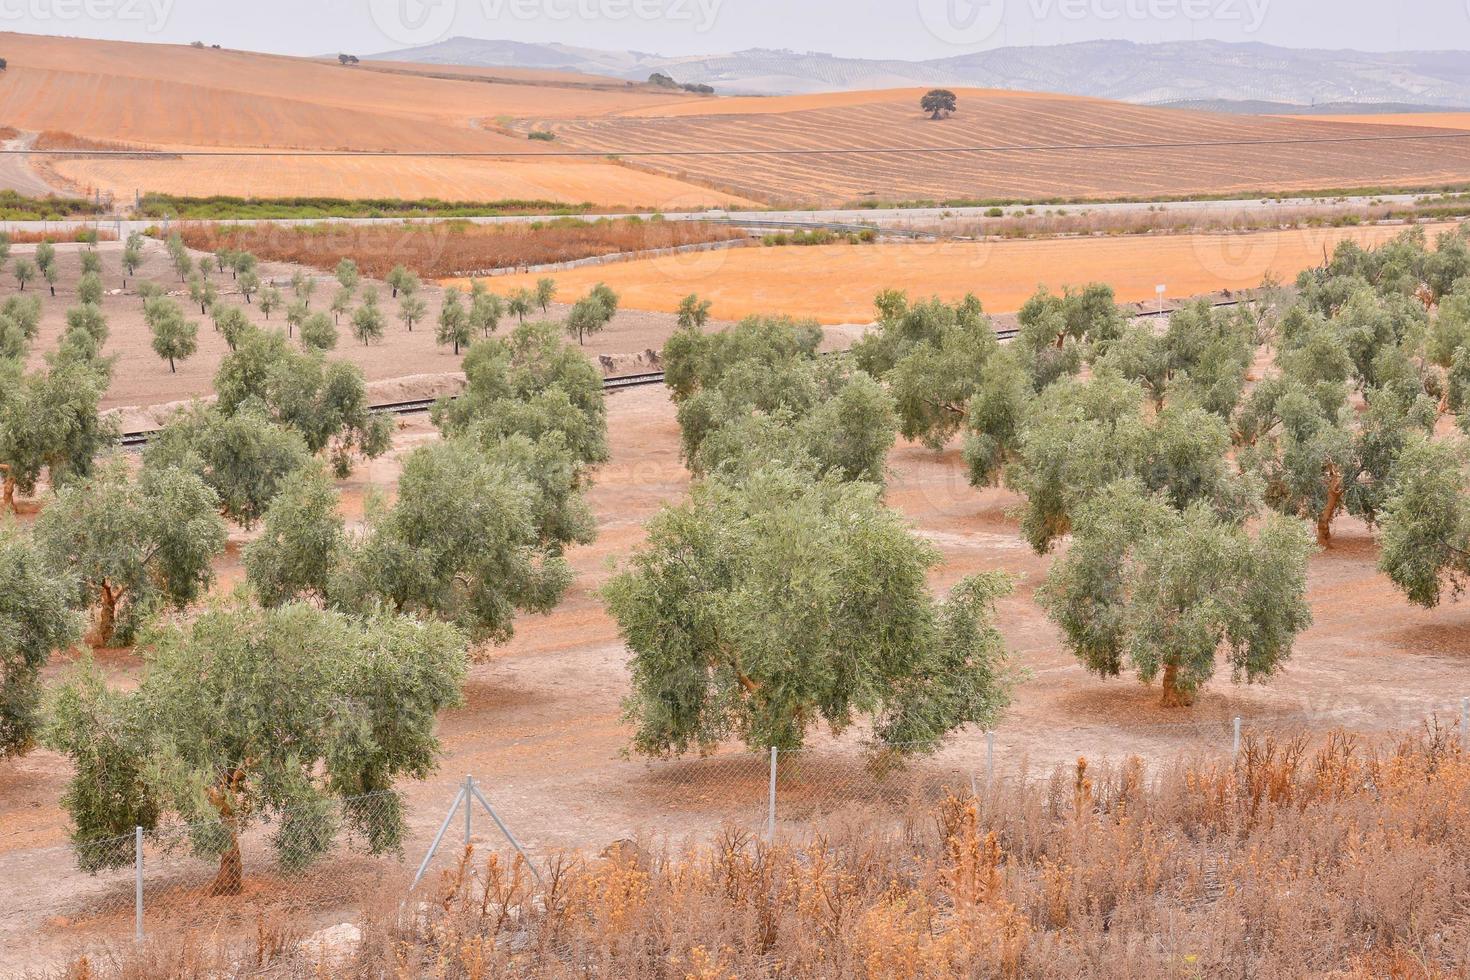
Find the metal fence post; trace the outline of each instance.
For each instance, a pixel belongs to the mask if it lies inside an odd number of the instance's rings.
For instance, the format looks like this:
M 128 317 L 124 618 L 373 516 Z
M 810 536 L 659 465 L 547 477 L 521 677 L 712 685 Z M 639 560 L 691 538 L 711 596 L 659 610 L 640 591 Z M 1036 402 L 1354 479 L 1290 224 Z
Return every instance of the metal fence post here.
M 472 775 L 466 775 L 465 787 L 464 841 L 466 848 L 470 847 L 472 834 L 472 812 L 473 808 L 470 803 L 474 789 L 474 780 Z
M 993 730 L 986 733 L 986 755 L 987 793 L 993 792 L 995 769 L 995 734 Z
M 135 940 L 140 942 L 144 939 L 143 871 L 143 828 L 135 825 Z
M 770 751 L 770 761 L 768 803 L 767 839 L 771 842 L 774 838 L 776 819 L 778 750 L 774 745 Z
M 1232 753 L 1233 757 L 1238 757 L 1241 749 L 1242 727 L 1242 719 L 1237 715 L 1233 721 L 1233 749 Z

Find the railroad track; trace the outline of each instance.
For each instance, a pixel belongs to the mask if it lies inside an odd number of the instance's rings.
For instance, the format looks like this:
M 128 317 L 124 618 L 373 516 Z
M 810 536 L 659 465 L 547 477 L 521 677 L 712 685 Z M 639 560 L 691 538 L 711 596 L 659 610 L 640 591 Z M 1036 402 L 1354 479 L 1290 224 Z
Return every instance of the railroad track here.
M 440 398 L 427 398 L 372 406 L 369 410 L 374 413 L 401 416 L 420 414 L 430 411 Z M 664 383 L 664 372 L 650 372 L 641 374 L 607 378 L 603 382 L 604 391 L 609 392 Z M 134 449 L 143 448 L 160 430 L 156 429 L 122 434 L 120 444 L 123 448 Z
M 610 392 L 664 383 L 665 377 L 664 372 L 648 372 L 640 374 L 605 378 L 603 384 L 604 392 Z M 404 416 L 429 412 L 439 399 L 429 398 L 372 406 L 369 410 L 376 413 Z M 123 448 L 136 449 L 144 447 L 159 429 L 122 434 L 119 441 Z M 998 340 L 1007 341 L 1015 339 L 1019 332 L 1019 328 L 1004 328 L 995 330 Z M 1142 312 L 1136 315 L 1140 318 L 1154 318 L 1172 312 L 1166 309 L 1162 314 L 1158 312 Z M 1240 301 L 1226 301 L 1214 304 L 1218 307 L 1237 306 Z

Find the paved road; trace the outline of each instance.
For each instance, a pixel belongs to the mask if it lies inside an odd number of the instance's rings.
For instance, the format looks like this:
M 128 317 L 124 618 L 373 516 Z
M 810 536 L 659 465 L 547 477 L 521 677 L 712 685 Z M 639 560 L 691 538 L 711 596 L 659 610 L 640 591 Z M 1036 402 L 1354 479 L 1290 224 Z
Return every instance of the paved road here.
M 28 197 L 42 197 L 63 193 L 39 177 L 30 165 L 30 157 L 23 154 L 0 154 L 0 189 L 11 190 Z M 36 141 L 38 133 L 25 133 L 16 138 L 0 143 L 0 148 L 7 150 L 21 150 L 30 149 Z
M 720 220 L 736 224 L 800 226 L 830 224 L 875 226 L 881 229 L 901 230 L 912 225 L 932 228 L 937 224 L 984 219 L 988 207 L 959 208 L 782 210 L 778 211 L 741 211 L 661 212 L 663 219 L 674 221 Z M 1122 214 L 1154 212 L 1236 214 L 1283 213 L 1314 206 L 1365 207 L 1372 203 L 1407 206 L 1427 195 L 1399 194 L 1372 197 L 1257 199 L 1163 202 L 1110 202 L 1064 205 L 1033 205 L 1036 212 L 1064 210 L 1071 214 Z M 117 230 L 122 235 L 162 224 L 157 220 L 113 218 L 97 221 L 3 222 L 5 230 L 54 230 L 92 224 Z M 300 219 L 244 219 L 219 223 L 268 223 L 286 226 L 328 223 L 365 226 L 403 223 L 404 218 L 304 218 Z M 485 225 L 526 223 L 553 219 L 551 214 L 455 218 Z M 627 212 L 588 217 L 650 217 L 654 212 Z M 1004 209 L 1008 215 L 1024 207 L 1015 204 Z M 431 223 L 443 218 L 406 219 Z M 7 161 L 0 155 L 0 165 Z

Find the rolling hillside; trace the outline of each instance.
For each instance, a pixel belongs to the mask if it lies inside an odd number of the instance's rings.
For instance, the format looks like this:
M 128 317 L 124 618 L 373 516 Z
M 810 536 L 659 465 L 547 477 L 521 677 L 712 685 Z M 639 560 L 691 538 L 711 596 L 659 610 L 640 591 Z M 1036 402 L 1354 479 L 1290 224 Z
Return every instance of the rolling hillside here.
M 1155 108 L 1077 97 L 983 90 L 959 90 L 959 112 L 936 122 L 918 108 L 922 89 L 806 96 L 718 100 L 634 110 L 601 118 L 572 121 L 541 120 L 569 145 L 611 153 L 656 154 L 633 159 L 638 166 L 771 203 L 831 203 L 867 200 L 1051 199 L 1166 196 L 1436 184 L 1470 180 L 1470 142 L 1443 128 L 1227 115 Z M 720 156 L 657 156 L 660 151 L 719 150 Z M 800 155 L 766 156 L 771 151 L 805 151 Z
M 0 53 L 10 65 L 0 77 L 0 120 L 23 133 L 62 132 L 89 142 L 144 149 L 193 150 L 246 149 L 537 153 L 551 147 L 501 130 L 505 122 L 529 114 L 569 119 L 695 101 L 691 96 L 548 73 L 524 72 L 505 82 L 463 73 L 457 78 L 432 77 L 419 66 L 393 70 L 343 68 L 334 62 L 181 46 L 83 40 L 0 33 Z M 459 200 L 531 197 L 608 206 L 692 206 L 727 203 L 729 196 L 599 161 L 468 160 L 292 158 L 263 165 L 261 158 L 83 159 L 58 154 L 37 160 L 58 191 L 89 193 L 98 189 L 124 197 L 155 190 L 194 195 L 393 197 L 439 197 Z

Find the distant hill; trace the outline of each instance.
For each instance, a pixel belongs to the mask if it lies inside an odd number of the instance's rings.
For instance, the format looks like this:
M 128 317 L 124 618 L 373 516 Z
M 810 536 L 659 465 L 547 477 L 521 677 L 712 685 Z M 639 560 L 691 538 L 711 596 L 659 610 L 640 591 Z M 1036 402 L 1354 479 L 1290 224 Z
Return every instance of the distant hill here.
M 1367 103 L 1343 102 L 1308 105 L 1260 101 L 1202 100 L 1185 100 L 1176 102 L 1157 103 L 1156 107 L 1239 114 L 1307 115 L 1316 116 L 1362 116 L 1370 119 L 1374 116 L 1444 112 L 1448 109 L 1456 111 L 1470 111 L 1467 107 L 1434 106 L 1409 103 Z
M 553 44 L 453 38 L 432 45 L 376 55 L 375 59 L 440 64 L 558 69 L 644 82 L 653 71 L 667 73 L 681 82 L 710 84 L 723 94 L 794 94 L 879 88 L 941 85 L 1056 92 L 1147 104 L 1273 102 L 1272 111 L 1340 103 L 1354 106 L 1387 103 L 1426 109 L 1470 107 L 1470 51 L 1369 52 L 1292 49 L 1256 43 L 1198 41 L 1140 44 L 1124 41 L 1097 41 L 1063 45 L 1002 48 L 925 61 L 854 59 L 813 52 L 755 49 L 719 55 L 672 57 L 634 51 L 608 51 Z M 1352 111 L 1334 104 L 1333 112 Z

